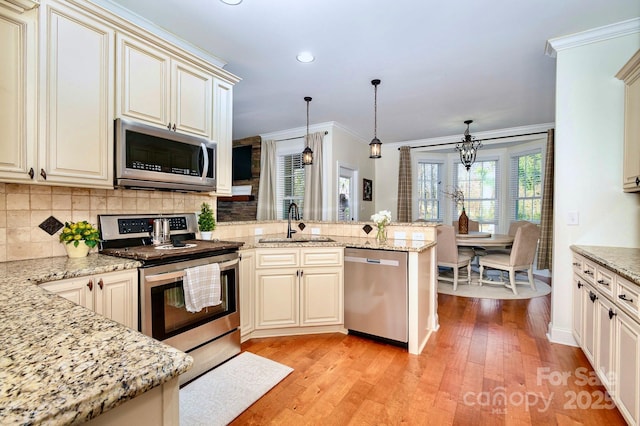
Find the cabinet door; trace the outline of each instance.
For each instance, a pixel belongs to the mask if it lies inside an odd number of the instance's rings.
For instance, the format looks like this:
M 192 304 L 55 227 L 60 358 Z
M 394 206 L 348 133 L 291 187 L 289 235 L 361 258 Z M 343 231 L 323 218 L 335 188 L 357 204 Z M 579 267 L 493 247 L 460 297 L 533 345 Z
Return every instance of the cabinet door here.
M 254 330 L 255 294 L 255 252 L 251 249 L 240 253 L 239 279 L 240 287 L 240 310 L 241 336 L 246 336 Z
M 40 287 L 58 295 L 76 304 L 87 308 L 93 310 L 94 306 L 93 301 L 93 293 L 96 289 L 94 281 L 92 277 L 84 277 L 82 278 L 57 281 L 41 284 Z
M 342 268 L 333 268 L 326 267 L 322 268 L 306 268 L 301 271 L 301 295 L 300 302 L 301 326 L 306 326 L 339 324 L 343 323 L 343 272 Z
M 212 106 L 213 76 L 200 68 L 172 59 L 172 108 L 172 122 L 176 125 L 176 130 L 193 134 L 208 139 L 212 139 Z
M 640 120 L 637 119 L 640 117 L 640 51 L 637 52 L 627 65 L 631 67 L 624 79 L 625 83 L 625 117 L 624 121 L 625 133 L 623 169 L 623 188 L 625 192 L 635 192 L 640 191 Z
M 280 269 L 278 270 L 258 270 L 256 274 L 257 299 L 256 313 L 257 315 L 255 329 L 277 328 L 295 326 L 299 325 L 299 313 L 298 309 L 299 305 L 298 279 L 299 269 Z
M 150 124 L 166 127 L 171 124 L 170 107 L 170 83 L 171 61 L 168 54 L 148 44 L 128 36 L 118 34 L 117 45 L 117 58 L 119 62 L 117 67 L 116 82 L 117 91 L 116 96 L 116 115 L 144 121 Z
M 611 387 L 615 383 L 613 375 L 614 369 L 615 322 L 616 310 L 613 304 L 603 297 L 599 297 L 596 304 L 597 337 L 596 338 L 596 362 L 594 366 L 597 374 L 605 387 L 612 394 L 616 393 Z
M 86 187 L 113 187 L 113 141 L 114 53 L 115 33 L 113 29 L 90 17 L 54 1 L 41 5 L 41 19 L 42 27 L 40 45 L 42 53 L 41 91 L 42 95 L 41 114 L 41 143 L 39 147 L 39 169 L 36 173 L 41 181 Z
M 217 144 L 217 188 L 216 193 L 220 195 L 231 195 L 232 189 L 232 116 L 233 112 L 232 105 L 233 98 L 232 93 L 232 85 L 222 80 L 215 78 L 214 83 L 213 139 Z
M 37 83 L 36 76 L 37 53 L 36 36 L 37 9 L 20 14 L 0 7 L 0 49 L 2 56 L 0 63 L 0 149 L 0 179 L 14 181 L 31 181 L 29 170 L 35 166 L 36 132 L 36 87 Z
M 131 328 L 138 330 L 138 305 L 137 296 L 138 292 L 137 285 L 137 270 L 105 274 L 95 278 L 94 288 L 95 300 L 94 308 L 95 312 Z
M 597 295 L 593 289 L 589 286 L 585 286 L 583 294 L 583 322 L 582 347 L 587 357 L 592 365 L 595 365 L 596 328 L 596 307 Z
M 582 343 L 583 325 L 583 321 L 585 297 L 583 294 L 585 290 L 584 284 L 583 283 L 578 275 L 574 273 L 573 276 L 573 334 L 576 341 L 579 345 Z
M 640 420 L 639 414 L 640 412 L 640 325 L 631 319 L 623 312 L 618 312 L 616 324 L 616 345 L 615 368 L 616 375 L 615 386 L 616 405 L 629 424 L 637 425 Z

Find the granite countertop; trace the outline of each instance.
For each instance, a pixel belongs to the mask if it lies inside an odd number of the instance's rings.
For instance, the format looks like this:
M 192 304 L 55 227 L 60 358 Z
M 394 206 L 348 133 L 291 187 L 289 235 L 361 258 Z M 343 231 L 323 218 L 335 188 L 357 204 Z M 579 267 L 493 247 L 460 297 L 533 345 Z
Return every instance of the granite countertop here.
M 572 245 L 570 248 L 575 252 L 600 265 L 605 267 L 626 279 L 640 286 L 640 248 L 634 248 L 615 247 L 601 246 L 594 246 Z
M 193 359 L 184 353 L 38 287 L 36 283 L 135 268 L 140 264 L 135 261 L 96 254 L 92 254 L 85 258 L 75 259 L 60 257 L 0 263 L 0 424 L 72 424 L 85 422 L 187 371 L 192 365 Z
M 243 242 L 242 250 L 256 248 L 270 248 L 311 247 L 343 247 L 398 251 L 413 252 L 421 252 L 431 247 L 435 246 L 436 242 L 431 240 L 427 241 L 422 240 L 400 239 L 389 238 L 386 243 L 380 244 L 373 238 L 368 238 L 328 235 L 294 236 L 290 242 L 261 242 L 260 240 L 284 239 L 281 234 L 273 234 L 271 235 L 257 235 L 249 237 L 232 238 L 234 240 Z M 325 238 L 328 238 L 334 241 L 321 241 Z

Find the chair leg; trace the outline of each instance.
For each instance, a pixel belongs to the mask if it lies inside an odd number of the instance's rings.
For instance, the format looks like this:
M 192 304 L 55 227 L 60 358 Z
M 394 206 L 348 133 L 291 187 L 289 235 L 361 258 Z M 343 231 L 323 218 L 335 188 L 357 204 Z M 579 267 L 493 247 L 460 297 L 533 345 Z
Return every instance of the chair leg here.
M 484 267 L 481 263 L 479 266 L 479 286 L 482 286 L 483 284 L 483 273 Z
M 533 266 L 531 265 L 528 270 L 528 277 L 531 289 L 535 291 L 536 291 L 535 280 L 534 282 L 533 271 Z
M 515 296 L 517 293 L 515 276 L 516 275 L 515 270 L 511 269 L 509 271 L 509 278 L 510 286 Z
M 454 266 L 453 270 L 454 274 L 453 283 L 453 289 L 454 293 L 457 289 L 458 279 L 459 270 L 457 266 Z

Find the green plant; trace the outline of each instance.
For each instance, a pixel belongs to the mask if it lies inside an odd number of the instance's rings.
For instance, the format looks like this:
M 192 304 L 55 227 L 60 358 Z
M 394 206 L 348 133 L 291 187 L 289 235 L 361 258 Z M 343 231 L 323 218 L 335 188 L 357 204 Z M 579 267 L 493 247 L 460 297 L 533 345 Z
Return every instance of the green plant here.
M 82 240 L 90 248 L 96 247 L 100 239 L 99 231 L 92 225 L 85 221 L 79 222 L 65 222 L 65 225 L 59 237 L 61 243 L 68 244 L 73 243 L 76 248 Z
M 198 219 L 198 223 L 200 231 L 205 232 L 209 232 L 215 230 L 216 224 L 212 208 L 206 203 L 202 203 L 200 213 Z

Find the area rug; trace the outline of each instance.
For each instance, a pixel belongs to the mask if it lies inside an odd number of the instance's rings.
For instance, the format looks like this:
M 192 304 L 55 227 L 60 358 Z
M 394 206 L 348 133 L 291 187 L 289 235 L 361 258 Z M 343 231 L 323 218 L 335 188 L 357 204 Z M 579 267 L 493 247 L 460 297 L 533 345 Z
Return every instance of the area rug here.
M 517 284 L 518 295 L 513 294 L 512 290 L 504 286 L 497 276 L 494 276 L 495 284 L 484 284 L 479 287 L 478 282 L 479 274 L 472 272 L 472 282 L 471 286 L 462 281 L 458 283 L 456 291 L 453 292 L 453 282 L 438 280 L 438 293 L 450 295 L 474 298 L 503 299 L 527 299 L 535 297 L 545 296 L 551 292 L 551 287 L 544 282 L 534 278 L 536 291 L 532 290 L 529 285 Z M 517 281 L 527 281 L 526 275 L 517 275 Z
M 180 389 L 180 426 L 202 426 L 227 425 L 293 371 L 292 368 L 249 352 L 244 352 Z

